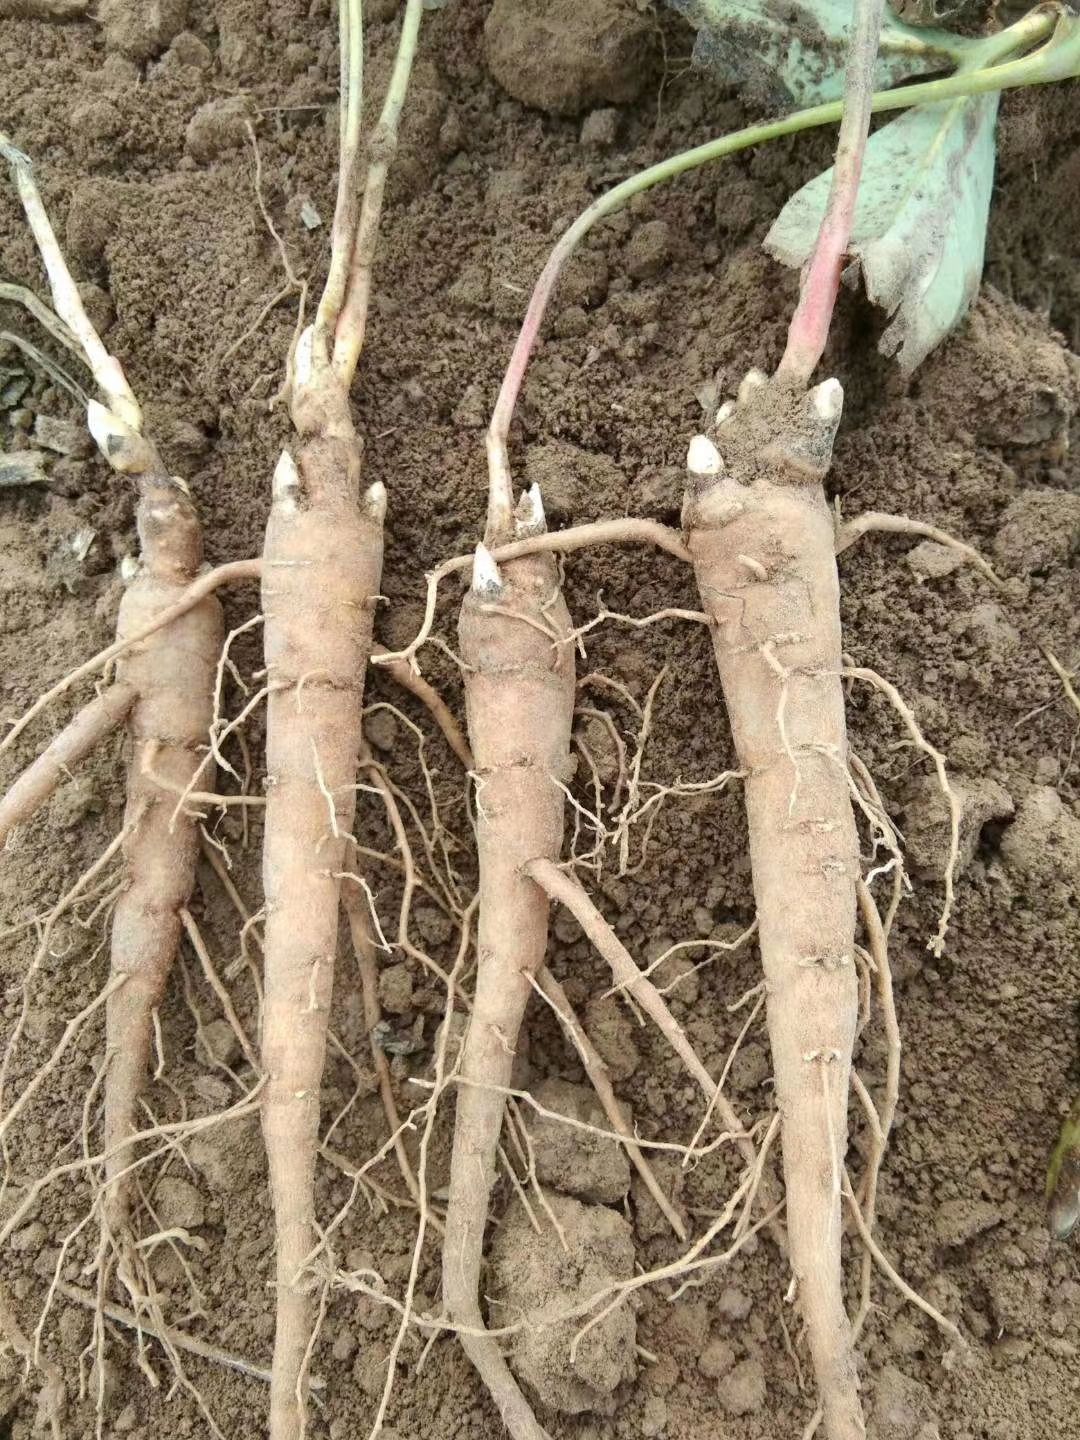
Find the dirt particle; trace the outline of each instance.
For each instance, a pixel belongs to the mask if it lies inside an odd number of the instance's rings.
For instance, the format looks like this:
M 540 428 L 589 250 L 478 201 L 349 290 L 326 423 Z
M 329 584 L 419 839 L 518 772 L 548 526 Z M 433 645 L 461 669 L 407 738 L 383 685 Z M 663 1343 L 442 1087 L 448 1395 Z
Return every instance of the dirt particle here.
M 1020 634 L 998 602 L 986 601 L 976 605 L 969 613 L 957 617 L 957 627 L 961 633 L 971 638 L 982 651 L 999 660 L 1016 650 L 1021 642 Z
M 924 540 L 909 550 L 906 556 L 907 563 L 918 583 L 928 580 L 942 579 L 953 573 L 964 564 L 963 558 L 955 548 L 932 540 Z
M 750 1357 L 737 1364 L 731 1371 L 720 1379 L 717 1392 L 724 1410 L 730 1415 L 741 1416 L 755 1412 L 764 1405 L 766 1397 L 766 1384 L 764 1371 L 761 1361 L 755 1357 Z
M 648 1440 L 652 1440 L 663 1432 L 668 1422 L 668 1407 L 666 1401 L 660 1394 L 647 1395 L 643 1409 L 641 1428 L 641 1433 Z
M 413 984 L 411 975 L 406 964 L 400 962 L 383 968 L 379 975 L 378 989 L 380 1002 L 385 1012 L 394 1015 L 403 1015 L 411 1012 L 413 999 Z
M 635 1170 L 631 1180 L 631 1195 L 633 1203 L 635 1232 L 640 1239 L 650 1239 L 671 1234 L 671 1223 L 662 1211 L 639 1174 Z M 685 1172 L 678 1160 L 672 1156 L 651 1156 L 651 1165 L 659 1186 L 678 1214 L 683 1214 L 679 1201 L 685 1184 Z
M 941 875 L 948 863 L 951 824 L 949 803 L 935 776 L 920 776 L 908 787 L 904 801 L 904 833 L 909 863 L 914 873 L 929 878 Z M 953 775 L 949 781 L 960 808 L 958 874 L 964 871 L 974 856 L 982 829 L 990 820 L 1005 820 L 1012 816 L 1014 808 L 1011 796 L 996 782 L 982 777 L 960 781 Z
M 987 1290 L 995 1323 L 999 1329 L 1018 1336 L 1027 1336 L 1038 1330 L 1042 1322 L 1042 1308 L 1047 1276 L 1036 1269 L 994 1269 L 987 1277 Z
M 553 1323 L 553 1317 L 613 1282 L 631 1278 L 634 1268 L 634 1247 L 629 1225 L 614 1211 L 604 1206 L 591 1206 L 554 1192 L 549 1199 L 569 1242 L 570 1254 L 565 1254 L 548 1228 L 536 1235 L 520 1202 L 515 1201 L 497 1233 L 490 1254 L 495 1299 L 509 1304 L 529 1322 L 518 1338 L 510 1363 L 547 1406 L 570 1415 L 592 1410 L 611 1413 L 617 1388 L 636 1374 L 636 1322 L 630 1305 L 619 1306 L 583 1338 L 572 1362 L 568 1360 L 570 1343 L 581 1322 L 570 1319 Z
M 115 321 L 115 311 L 111 297 L 103 287 L 91 281 L 85 281 L 78 284 L 79 295 L 90 319 L 99 334 L 104 335 Z
M 631 236 L 624 253 L 624 261 L 628 274 L 635 279 L 649 278 L 656 275 L 662 270 L 670 255 L 671 247 L 670 227 L 666 221 L 654 220 L 638 226 Z
M 73 133 L 84 145 L 88 141 L 97 141 L 115 138 L 124 130 L 125 124 L 119 108 L 107 98 L 100 97 L 78 102 L 70 112 L 69 120 Z
M 947 384 L 954 413 L 969 417 L 980 441 L 1007 449 L 1023 463 L 1039 458 L 1058 459 L 1067 445 L 1069 426 L 1080 399 L 1066 348 L 1044 318 L 1025 311 L 986 286 L 958 334 L 930 358 L 922 369 L 923 383 L 930 377 Z
M 43 447 L 56 453 L 69 456 L 85 456 L 91 453 L 92 447 L 88 434 L 82 423 L 39 413 L 35 419 L 33 434 L 34 441 Z
M 995 555 L 1009 572 L 1022 575 L 1043 574 L 1068 562 L 1080 546 L 1080 496 L 1053 489 L 1031 489 L 1016 497 L 1005 510 L 994 544 Z
M 69 257 L 85 262 L 99 260 L 109 240 L 115 233 L 119 216 L 120 187 L 113 182 L 86 179 L 76 185 L 69 208 L 66 230 L 66 244 Z
M 240 1121 L 237 1127 L 223 1127 L 192 1137 L 186 1148 L 191 1163 L 214 1195 L 225 1195 L 243 1187 L 250 1169 L 252 1156 L 259 1144 L 256 1120 Z
M 726 176 L 717 191 L 714 213 L 716 226 L 722 234 L 737 236 L 743 234 L 755 224 L 762 204 L 762 197 L 759 187 L 748 177 Z
M 48 1237 L 48 1233 L 44 1223 L 38 1220 L 15 1232 L 11 1237 L 9 1243 L 11 1249 L 17 1253 L 37 1252 L 44 1245 Z
M 1063 802 L 1057 790 L 1049 786 L 1035 786 L 1021 801 L 1015 821 L 1004 833 L 1001 844 L 1002 857 L 1011 870 L 1046 887 L 1055 882 L 1055 888 L 1064 886 L 1067 891 L 1080 891 L 1080 820 Z
M 209 70 L 213 63 L 213 55 L 209 48 L 199 37 L 189 30 L 183 30 L 174 37 L 170 47 L 170 52 L 178 64 L 199 70 Z
M 84 15 L 90 7 L 90 0 L 0 0 L 0 18 L 11 17 L 50 20 L 71 20 Z
M 925 1387 L 891 1365 L 885 1367 L 878 1378 L 872 1415 L 875 1440 L 915 1440 L 927 1422 L 933 1420 L 929 1404 L 929 1394 Z
M 388 709 L 377 709 L 365 716 L 363 725 L 365 738 L 375 749 L 388 753 L 394 750 L 399 734 L 399 726 L 396 718 Z
M 448 293 L 450 301 L 455 307 L 467 310 L 484 310 L 489 305 L 491 284 L 489 268 L 478 263 L 466 265 L 451 286 Z
M 935 1232 L 939 1241 L 950 1248 L 956 1248 L 964 1245 L 977 1236 L 1003 1222 L 1003 1214 L 997 1207 L 982 1199 L 962 1197 L 943 1201 L 939 1206 L 934 1219 Z
M 539 484 L 547 514 L 559 523 L 571 520 L 579 510 L 592 512 L 595 496 L 621 482 L 621 475 L 617 467 L 605 456 L 590 453 L 564 441 L 554 441 L 529 447 L 525 462 L 526 484 Z
M 729 1342 L 719 1337 L 713 1337 L 706 1345 L 698 1360 L 698 1368 L 706 1378 L 715 1380 L 727 1375 L 734 1367 L 736 1360 L 735 1350 Z
M 626 0 L 495 0 L 485 25 L 485 51 L 489 71 L 507 93 L 523 103 L 551 113 L 576 113 L 599 102 L 625 103 L 634 99 L 641 90 L 652 68 L 655 31 L 646 16 Z
M 347 1363 L 351 1361 L 357 1350 L 357 1341 L 355 1335 L 348 1329 L 342 1329 L 333 1343 L 332 1352 L 334 1359 L 342 1363 Z
M 661 520 L 666 523 L 673 523 L 680 513 L 686 477 L 683 468 L 676 466 L 668 466 L 643 471 L 631 486 L 638 512 Z
M 610 149 L 617 143 L 619 124 L 619 111 L 613 108 L 603 108 L 592 111 L 583 121 L 580 136 L 580 142 L 583 147 L 600 150 Z
M 244 145 L 247 139 L 246 124 L 251 115 L 250 103 L 245 96 L 232 96 L 208 100 L 195 113 L 188 125 L 185 144 L 187 152 L 197 163 L 205 164 L 226 153 Z
M 587 1006 L 585 1026 L 588 1034 L 608 1069 L 612 1079 L 617 1084 L 628 1080 L 638 1067 L 640 1057 L 634 1038 L 634 1024 L 615 996 L 594 998 Z
M 723 1289 L 718 1301 L 717 1306 L 719 1314 L 731 1322 L 740 1323 L 746 1320 L 752 1308 L 752 1302 L 746 1294 L 733 1286 L 728 1286 Z
M 233 1028 L 225 1018 L 218 1018 L 204 1025 L 199 1036 L 198 1050 L 200 1059 L 205 1063 L 213 1065 L 231 1065 L 240 1053 L 240 1046 Z
M 626 1196 L 630 1185 L 630 1166 L 625 1150 L 615 1142 L 534 1114 L 529 1121 L 536 1154 L 537 1175 L 540 1181 L 562 1192 L 593 1203 L 616 1204 Z M 546 1109 L 604 1130 L 610 1129 L 610 1125 L 592 1089 L 553 1078 L 544 1081 L 534 1092 L 537 1102 Z
M 102 0 L 99 15 L 107 47 L 139 61 L 145 61 L 161 53 L 184 27 L 187 20 L 188 0 Z
M 162 1228 L 167 1229 L 175 1227 L 186 1229 L 196 1228 L 205 1222 L 205 1207 L 201 1194 L 195 1186 L 181 1177 L 167 1176 L 156 1186 L 153 1197 L 154 1208 Z

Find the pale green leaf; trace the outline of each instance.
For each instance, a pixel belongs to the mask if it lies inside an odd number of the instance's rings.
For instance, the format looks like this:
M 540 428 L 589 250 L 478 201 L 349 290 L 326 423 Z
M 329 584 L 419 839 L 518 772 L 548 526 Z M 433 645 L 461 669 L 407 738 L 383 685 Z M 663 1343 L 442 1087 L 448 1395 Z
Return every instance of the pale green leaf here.
M 668 0 L 697 31 L 693 62 L 749 92 L 752 98 L 778 108 L 801 107 L 842 98 L 843 72 L 852 15 L 851 0 Z M 979 42 L 938 29 L 905 25 L 888 9 L 882 27 L 874 89 L 886 89 L 910 77 L 956 67 Z
M 850 248 L 860 263 L 868 296 L 893 319 L 880 342 L 884 354 L 897 353 L 902 370 L 912 371 L 964 315 L 979 289 L 984 258 L 985 236 L 994 172 L 997 93 L 944 102 L 911 110 L 872 134 L 866 151 Z M 811 256 L 824 213 L 832 177 L 832 169 L 814 178 L 788 201 L 765 238 L 765 248 L 783 262 L 799 268 Z

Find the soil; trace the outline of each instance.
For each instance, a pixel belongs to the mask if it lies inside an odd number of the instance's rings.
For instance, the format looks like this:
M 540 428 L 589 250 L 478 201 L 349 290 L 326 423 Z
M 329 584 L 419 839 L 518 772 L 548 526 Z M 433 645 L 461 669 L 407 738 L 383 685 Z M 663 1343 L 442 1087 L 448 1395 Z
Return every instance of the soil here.
M 1004 595 L 946 556 L 899 537 L 866 538 L 840 561 L 848 653 L 896 682 L 949 762 L 965 804 L 964 866 L 945 955 L 926 951 L 941 901 L 942 816 L 926 768 L 880 695 L 852 691 L 851 735 L 913 851 L 914 893 L 902 903 L 892 943 L 904 1044 L 902 1105 L 882 1181 L 881 1242 L 906 1278 L 961 1324 L 971 1344 L 963 1355 L 879 1277 L 859 1352 L 868 1410 L 881 1440 L 1018 1440 L 1079 1435 L 1080 1251 L 1048 1237 L 1042 1192 L 1047 1154 L 1079 1082 L 1080 856 L 1078 717 L 1039 647 L 1079 665 L 1080 425 L 1080 107 L 1075 84 L 1006 98 L 984 289 L 970 320 L 907 382 L 875 350 L 882 323 L 854 292 L 844 296 L 827 362 L 847 391 L 830 488 L 845 511 L 896 510 L 949 529 L 984 551 L 1009 579 Z M 88 6 L 37 1 L 0 8 L 3 125 L 30 156 L 89 306 L 143 401 L 150 428 L 202 507 L 212 563 L 257 554 L 286 416 L 270 408 L 297 316 L 276 248 L 257 206 L 246 119 L 256 126 L 265 202 L 300 276 L 322 283 L 334 186 L 336 34 L 328 0 L 204 0 Z M 428 16 L 385 221 L 374 311 L 354 398 L 369 473 L 391 493 L 381 639 L 392 646 L 415 632 L 425 569 L 476 542 L 484 507 L 483 429 L 528 291 L 555 236 L 593 196 L 634 169 L 748 120 L 739 98 L 688 69 L 692 35 L 678 20 L 610 0 L 495 0 L 524 36 L 564 15 L 627 61 L 619 77 L 548 69 L 515 64 L 483 0 L 457 0 Z M 776 365 L 797 284 L 759 249 L 782 200 L 828 160 L 829 136 L 814 134 L 749 153 L 653 192 L 592 234 L 564 283 L 529 378 L 512 441 L 518 475 L 540 477 L 558 524 L 631 513 L 677 522 L 687 441 L 750 366 Z M 775 1248 L 764 1237 L 675 1299 L 664 1285 L 636 1292 L 634 1351 L 622 1321 L 565 1379 L 564 1414 L 549 1345 L 532 1355 L 555 1439 L 791 1440 L 810 1418 L 809 1368 Z M 0 352 L 3 448 L 43 450 L 45 482 L 0 491 L 0 684 L 8 717 L 113 634 L 121 558 L 133 552 L 132 497 L 99 459 L 48 447 L 81 421 L 77 403 L 9 345 Z M 172 1323 L 258 1365 L 271 1354 L 271 1222 L 258 1126 L 252 1117 L 211 1131 L 145 1174 L 160 1225 L 187 1227 L 192 1244 L 157 1243 L 151 1263 Z M 736 789 L 665 806 L 638 871 L 589 877 L 591 891 L 633 954 L 651 958 L 678 939 L 731 938 L 753 919 L 741 799 Z M 650 781 L 707 780 L 732 761 L 707 634 L 667 621 L 639 631 L 610 623 L 590 633 L 585 670 L 620 680 L 639 705 L 662 673 L 643 773 Z M 124 789 L 119 737 L 82 767 L 8 849 L 2 868 L 3 1034 L 11 1034 L 34 925 L 117 832 Z M 653 1033 L 604 992 L 609 978 L 572 921 L 556 917 L 549 961 L 589 1028 L 643 1137 L 687 1140 L 699 1121 L 699 1094 Z M 146 1101 L 161 1119 L 220 1110 L 251 1084 L 192 956 L 186 956 L 161 1019 L 165 1068 Z M 364 1435 L 374 1416 L 396 1319 L 376 1299 L 333 1289 L 312 1370 L 322 1381 L 311 1436 Z M 8 1209 L 33 1179 L 99 1133 L 100 1016 L 81 1033 L 7 1138 Z M 10 1240 L 0 1268 L 24 1331 L 32 1332 L 55 1272 L 69 1286 L 93 1285 L 89 1188 L 77 1177 L 50 1186 Z M 490 1440 L 502 1427 L 454 1340 L 407 1339 L 383 1435 Z M 31 994 L 30 1022 L 7 1079 L 16 1094 L 106 977 L 106 911 L 89 904 L 56 925 Z M 100 1433 L 108 1436 L 205 1435 L 207 1423 L 151 1341 L 152 1388 L 130 1333 L 110 1325 Z M 679 1244 L 636 1180 L 598 1215 L 579 1199 L 556 1198 L 575 1246 L 561 1294 L 607 1267 L 668 1263 Z M 356 1064 L 331 1056 L 323 1105 L 339 1152 L 359 1161 L 386 1139 L 354 968 L 343 945 L 332 1024 Z M 639 551 L 572 556 L 566 597 L 581 622 L 603 603 L 634 615 L 695 604 L 692 577 L 668 557 Z M 677 956 L 705 963 L 672 992 L 672 1006 L 715 1074 L 748 1014 L 729 1007 L 759 980 L 753 945 Z M 443 998 L 412 959 L 386 957 L 386 1045 L 403 1108 L 428 1074 Z M 358 1200 L 332 1234 L 334 1261 L 401 1294 L 410 1265 L 414 1212 Z M 59 1293 L 41 1333 L 69 1388 L 65 1436 L 95 1435 L 95 1401 L 78 1384 L 91 1314 Z M 267 1397 L 262 1380 L 191 1358 L 184 1366 L 229 1440 L 258 1433 Z M 256 1013 L 235 912 L 208 868 L 193 908 L 249 1030 Z M 738 1167 L 723 1148 L 692 1168 L 658 1166 L 695 1234 L 722 1208 Z M 538 1250 L 507 1186 L 497 1196 L 499 1283 L 515 1236 L 535 1304 L 547 1306 L 560 1269 L 554 1235 Z M 585 1080 L 553 1017 L 537 1004 L 519 1051 L 522 1086 Z M 732 1070 L 731 1097 L 747 1122 L 770 1112 L 768 1040 L 755 1020 Z M 385 708 L 370 715 L 370 738 L 397 784 L 426 806 L 413 732 Z M 463 777 L 435 736 L 427 740 L 464 893 L 472 881 Z M 0 184 L 2 278 L 45 287 L 11 187 Z M 0 1434 L 31 1434 L 38 1378 L 0 1356 Z M 215 824 L 244 902 L 257 909 L 259 826 Z M 367 12 L 369 106 L 382 91 L 395 37 L 392 0 L 373 0 Z M 638 723 L 630 705 L 597 681 L 586 698 L 632 740 Z M 447 963 L 455 945 L 437 909 L 420 907 L 413 929 Z M 351 1182 L 327 1163 L 320 1175 L 319 1214 L 327 1220 L 350 1200 Z M 872 1090 L 885 1073 L 880 1025 L 863 1033 L 856 1061 Z M 86 690 L 21 739 L 14 763 L 25 764 Z M 420 1266 L 418 1309 L 438 1313 L 438 1245 Z M 424 670 L 460 706 L 455 666 L 429 649 Z M 583 735 L 610 787 L 612 753 L 595 718 Z M 431 1190 L 445 1186 L 450 1115 L 436 1131 Z M 377 672 L 368 696 L 429 722 Z M 397 913 L 394 871 L 373 873 L 385 925 Z M 359 822 L 375 846 L 390 846 L 377 808 L 365 799 Z M 261 664 L 252 632 L 232 652 L 245 681 Z M 251 594 L 225 597 L 232 624 L 251 615 Z M 552 1185 L 578 1168 L 563 1151 L 548 1159 Z M 448 586 L 439 615 L 450 642 L 457 594 Z M 5 305 L 3 328 L 31 336 L 25 315 Z M 402 1189 L 390 1163 L 374 1173 L 388 1192 Z M 593 803 L 583 766 L 574 793 Z

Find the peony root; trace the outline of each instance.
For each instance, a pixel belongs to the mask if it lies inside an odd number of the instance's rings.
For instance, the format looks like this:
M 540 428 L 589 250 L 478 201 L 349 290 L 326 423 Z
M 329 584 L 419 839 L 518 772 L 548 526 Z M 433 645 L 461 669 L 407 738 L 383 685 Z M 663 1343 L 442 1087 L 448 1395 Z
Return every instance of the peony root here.
M 512 560 L 499 570 L 484 547 L 478 548 L 471 589 L 462 606 L 459 634 L 465 669 L 466 710 L 477 785 L 477 838 L 480 870 L 479 957 L 473 1010 L 461 1058 L 443 1260 L 444 1299 L 451 1323 L 460 1328 L 461 1343 L 480 1374 L 514 1440 L 545 1440 L 545 1433 L 512 1375 L 496 1339 L 486 1334 L 480 1307 L 480 1270 L 506 1092 L 510 1084 L 516 1043 L 534 978 L 543 964 L 547 940 L 549 902 L 544 890 L 523 872 L 528 862 L 540 857 L 557 861 L 563 840 L 563 785 L 569 777 L 575 682 L 573 645 L 564 641 L 571 628 L 553 557 L 544 553 Z M 518 508 L 518 534 L 543 527 L 539 492 L 532 490 Z
M 349 392 L 361 348 L 387 163 L 392 155 L 422 12 L 421 0 L 407 0 L 396 62 L 381 119 L 371 139 L 371 159 L 360 215 L 356 216 L 361 48 L 359 0 L 343 0 L 339 7 L 343 85 L 339 184 L 329 276 L 314 322 L 299 340 L 288 400 L 298 442 L 295 459 L 285 450 L 277 466 L 265 540 L 262 600 L 267 684 L 267 790 L 263 858 L 265 904 L 263 1062 L 267 1080 L 261 1107 L 276 1233 L 276 1327 L 271 1388 L 271 1440 L 295 1440 L 305 1431 L 306 1369 L 316 1316 L 303 1270 L 316 1245 L 314 1190 L 321 1088 L 337 944 L 342 877 L 354 818 L 365 677 L 371 653 L 374 606 L 380 589 L 386 492 L 378 482 L 361 494 L 362 446 L 351 419 Z

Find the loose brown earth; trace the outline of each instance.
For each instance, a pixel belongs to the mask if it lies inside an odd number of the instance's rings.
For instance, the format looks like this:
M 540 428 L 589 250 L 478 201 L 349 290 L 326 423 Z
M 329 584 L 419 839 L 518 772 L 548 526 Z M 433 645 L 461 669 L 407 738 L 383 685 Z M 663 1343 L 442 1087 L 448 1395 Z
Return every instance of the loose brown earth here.
M 1076 715 L 1038 647 L 1079 664 L 1080 448 L 1067 446 L 1080 398 L 1080 110 L 1075 87 L 1006 99 L 985 288 L 975 314 L 910 383 L 874 352 L 878 321 L 856 297 L 844 300 L 828 365 L 848 391 L 831 486 L 847 515 L 878 507 L 936 522 L 982 548 L 1012 581 L 1008 598 L 904 539 L 865 540 L 841 561 L 847 651 L 901 686 L 965 795 L 965 861 L 947 953 L 935 962 L 924 949 L 941 899 L 942 811 L 921 761 L 880 699 L 851 694 L 852 736 L 907 839 L 917 889 L 902 907 L 892 947 L 904 1044 L 902 1107 L 882 1183 L 881 1239 L 900 1270 L 971 1336 L 970 1354 L 952 1358 L 934 1325 L 879 1281 L 861 1352 L 867 1402 L 881 1440 L 1018 1440 L 1079 1435 L 1080 1265 L 1076 1244 L 1052 1244 L 1043 1224 L 1044 1159 L 1078 1081 L 1080 860 Z M 0 116 L 38 170 L 69 257 L 172 465 L 193 484 L 214 563 L 257 553 L 286 418 L 269 410 L 296 315 L 289 297 L 246 335 L 284 276 L 256 204 L 244 113 L 256 120 L 267 203 L 300 273 L 321 282 L 334 184 L 336 45 L 329 0 L 177 0 L 177 4 L 104 6 L 108 23 L 0 20 Z M 482 430 L 526 295 L 552 239 L 594 194 L 647 162 L 745 122 L 741 103 L 688 70 L 689 31 L 606 0 L 545 6 L 569 53 L 539 66 L 520 0 L 498 0 L 490 69 L 536 107 L 508 96 L 485 64 L 483 0 L 458 0 L 427 20 L 382 246 L 375 311 L 355 397 L 372 479 L 391 493 L 381 638 L 392 645 L 414 632 L 423 570 L 476 541 L 485 502 Z M 758 248 L 783 198 L 827 159 L 826 134 L 744 155 L 655 192 L 592 236 L 564 286 L 525 394 L 513 452 L 519 476 L 540 480 L 557 523 L 630 513 L 676 521 L 686 440 L 750 365 L 776 364 L 795 286 Z M 639 1292 L 635 1360 L 624 1325 L 571 1376 L 536 1342 L 527 1357 L 544 1401 L 601 1408 L 541 1415 L 558 1440 L 648 1436 L 777 1440 L 798 1435 L 813 1407 L 781 1262 L 765 1240 L 671 1304 L 664 1288 Z M 45 485 L 0 493 L 2 713 L 10 715 L 113 633 L 120 558 L 133 551 L 132 498 L 101 462 L 85 453 L 50 459 Z M 268 1363 L 272 1224 L 255 1121 L 211 1132 L 152 1181 L 160 1224 L 187 1225 L 200 1246 L 184 1251 L 206 1308 L 189 1330 L 253 1362 Z M 588 881 L 630 951 L 645 958 L 677 939 L 733 935 L 753 918 L 741 802 L 734 792 L 665 808 L 639 873 Z M 640 632 L 611 624 L 590 635 L 586 667 L 622 680 L 639 702 L 666 664 L 643 773 L 653 780 L 708 779 L 732 759 L 707 637 L 666 623 Z M 687 1140 L 699 1119 L 699 1096 L 652 1033 L 602 993 L 608 979 L 573 923 L 556 919 L 550 961 L 587 1024 L 644 1136 Z M 561 1132 L 543 1162 L 574 1253 L 548 1271 L 569 1290 L 612 1265 L 652 1267 L 676 1256 L 677 1243 L 613 1155 L 580 1154 Z M 123 794 L 118 740 L 68 783 L 4 855 L 2 917 L 8 927 L 46 910 L 117 831 Z M 363 1436 L 372 1421 L 395 1319 L 384 1306 L 336 1289 L 312 1368 L 326 1382 L 311 1435 Z M 455 1342 L 408 1340 L 384 1435 L 494 1438 L 501 1427 Z M 33 993 L 30 1030 L 11 1077 L 16 1092 L 106 975 L 103 919 L 60 923 Z M 101 1059 L 101 1028 L 89 1027 L 9 1139 L 14 1192 L 78 1148 L 83 1102 Z M 638 552 L 572 557 L 567 597 L 580 623 L 603 601 L 632 614 L 694 604 L 691 577 L 666 558 Z M 64 1238 L 86 1214 L 88 1190 L 67 1180 L 49 1191 L 3 1253 L 2 1270 L 25 1329 L 33 1328 Z M 148 1098 L 160 1118 L 221 1108 L 245 1085 L 209 1060 L 177 975 L 163 1023 L 167 1075 Z M 105 1435 L 206 1434 L 191 1399 L 148 1384 L 127 1331 L 110 1336 Z M 673 1006 L 715 1074 L 747 1013 L 727 1008 L 759 978 L 751 946 L 715 958 L 674 992 Z M 443 997 L 409 961 L 384 978 L 387 1023 L 414 1048 L 392 1062 L 402 1106 L 417 1102 L 407 1077 L 427 1074 Z M 352 961 L 342 959 L 333 1025 L 360 1067 L 360 1095 L 333 1137 L 339 1151 L 361 1160 L 385 1139 Z M 412 1211 L 373 1212 L 361 1200 L 334 1237 L 339 1266 L 376 1269 L 392 1294 L 403 1288 L 415 1229 Z M 77 406 L 9 348 L 0 353 L 3 448 L 26 446 L 38 415 L 80 420 Z M 522 1055 L 522 1081 L 568 1109 L 583 1072 L 549 1012 L 536 1011 Z M 193 1360 L 188 1367 L 228 1437 L 257 1435 L 267 1394 L 261 1382 Z M 503 1306 L 544 1301 L 528 1226 L 511 1214 L 496 1236 L 488 1293 Z M 72 1393 L 65 1435 L 93 1435 L 94 1407 L 76 1393 L 90 1315 L 59 1297 L 44 1334 Z M 714 1155 L 684 1174 L 679 1201 L 697 1234 L 722 1204 L 738 1167 Z M 731 1095 L 747 1121 L 770 1107 L 768 1043 L 756 1023 L 731 1073 Z M 399 784 L 424 804 L 412 734 L 385 709 L 371 714 L 369 738 Z M 429 740 L 466 893 L 472 877 L 462 777 L 449 750 Z M 0 185 L 1 278 L 44 283 L 8 184 Z M 195 903 L 213 953 L 224 967 L 239 951 L 237 919 L 209 871 Z M 0 1435 L 30 1435 L 37 1384 L 0 1360 Z M 232 818 L 219 826 L 243 898 L 257 908 L 258 824 L 247 839 Z M 392 0 L 368 6 L 368 95 L 380 93 L 394 37 Z M 6 930 L 1 1008 L 9 1034 L 33 941 Z M 153 1265 L 182 1325 L 193 1301 L 175 1256 L 161 1246 Z M 327 1117 L 355 1095 L 356 1073 L 337 1056 L 326 1074 Z M 59 1266 L 65 1282 L 84 1285 L 94 1226 L 76 1236 Z M 422 904 L 413 926 L 434 957 L 449 959 L 454 940 Z M 873 1024 L 856 1057 L 871 1087 L 881 1083 L 884 1047 Z M 349 1181 L 325 1167 L 319 1212 L 328 1219 L 349 1196 Z M 418 1309 L 438 1312 L 438 1256 L 424 1255 Z M 188 956 L 191 1000 L 208 1025 L 218 1007 Z M 635 717 L 609 690 L 588 697 L 632 735 Z M 429 650 L 425 670 L 458 702 L 453 665 Z M 390 869 L 373 874 L 387 925 L 399 898 Z M 432 1188 L 446 1184 L 449 1116 L 438 1135 Z M 233 981 L 239 1010 L 254 1025 L 253 993 L 245 971 Z M 235 654 L 245 677 L 259 668 L 258 645 L 245 636 Z M 373 845 L 389 845 L 371 804 L 359 819 Z M 254 597 L 236 592 L 227 607 L 239 624 Z M 577 25 L 603 39 L 590 66 Z M 48 733 L 42 725 L 19 745 L 23 763 Z M 4 327 L 30 334 L 24 316 L 5 307 Z M 383 675 L 369 698 L 401 702 Z M 305 201 L 324 223 L 305 229 Z

